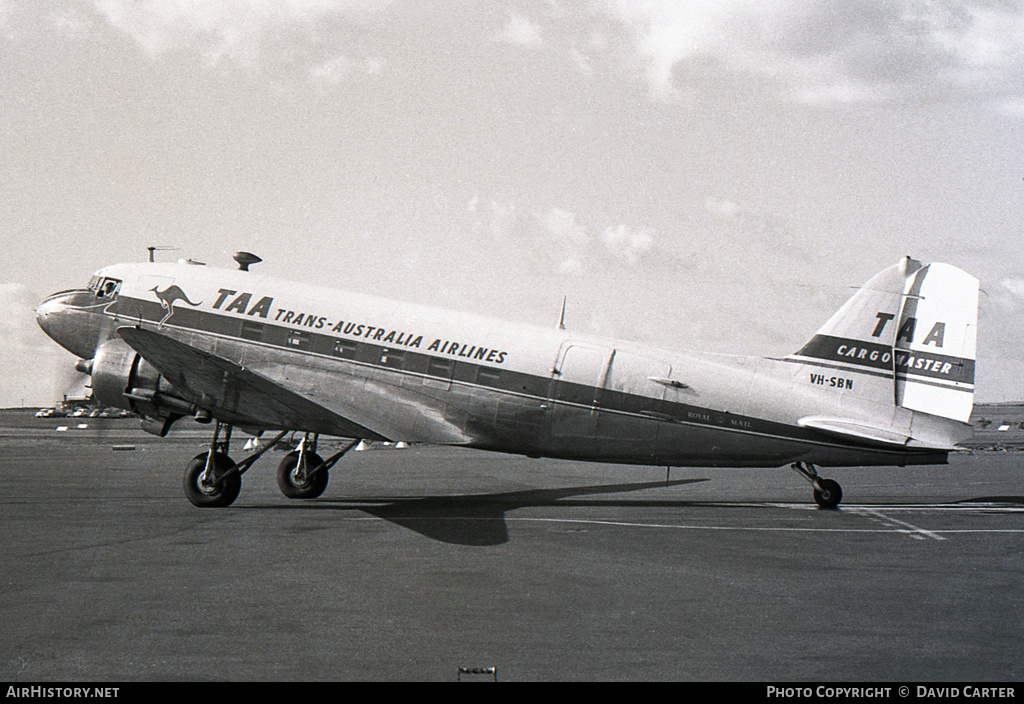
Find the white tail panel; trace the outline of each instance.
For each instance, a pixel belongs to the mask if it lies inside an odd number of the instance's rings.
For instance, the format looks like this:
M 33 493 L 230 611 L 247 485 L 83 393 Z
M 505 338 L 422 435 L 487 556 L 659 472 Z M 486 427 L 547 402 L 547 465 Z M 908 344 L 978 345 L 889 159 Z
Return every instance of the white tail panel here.
M 908 288 L 895 341 L 896 403 L 903 407 L 964 422 L 968 421 L 973 405 L 979 282 L 976 278 L 949 264 L 933 263 L 924 267 L 908 280 Z

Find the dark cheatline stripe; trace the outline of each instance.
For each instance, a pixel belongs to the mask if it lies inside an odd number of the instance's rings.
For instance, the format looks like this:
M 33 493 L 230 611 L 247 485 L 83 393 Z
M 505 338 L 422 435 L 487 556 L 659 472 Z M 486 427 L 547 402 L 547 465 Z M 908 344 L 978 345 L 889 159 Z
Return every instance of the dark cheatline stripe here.
M 893 350 L 886 345 L 851 339 L 816 334 L 796 355 L 804 357 L 848 364 L 874 370 L 882 370 L 912 377 L 923 377 L 955 383 L 974 384 L 975 360 L 930 352 L 916 352 L 900 349 Z

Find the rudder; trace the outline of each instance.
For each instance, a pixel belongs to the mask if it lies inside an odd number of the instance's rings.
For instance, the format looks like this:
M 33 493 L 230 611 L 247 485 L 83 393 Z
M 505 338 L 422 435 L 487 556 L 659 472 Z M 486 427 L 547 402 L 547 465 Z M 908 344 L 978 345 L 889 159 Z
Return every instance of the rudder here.
M 905 296 L 895 343 L 896 404 L 907 408 L 967 423 L 972 410 L 975 376 L 977 322 L 979 283 L 976 278 L 949 264 L 933 263 L 923 267 L 908 281 L 909 287 Z

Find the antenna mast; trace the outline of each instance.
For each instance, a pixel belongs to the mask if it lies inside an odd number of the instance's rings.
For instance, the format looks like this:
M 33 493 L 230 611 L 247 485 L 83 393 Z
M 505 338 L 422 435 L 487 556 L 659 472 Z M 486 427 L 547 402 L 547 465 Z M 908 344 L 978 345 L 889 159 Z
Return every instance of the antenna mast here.
M 165 246 L 147 246 L 148 256 L 148 261 L 151 263 L 155 262 L 155 251 L 159 251 L 172 250 L 176 249 L 175 247 Z

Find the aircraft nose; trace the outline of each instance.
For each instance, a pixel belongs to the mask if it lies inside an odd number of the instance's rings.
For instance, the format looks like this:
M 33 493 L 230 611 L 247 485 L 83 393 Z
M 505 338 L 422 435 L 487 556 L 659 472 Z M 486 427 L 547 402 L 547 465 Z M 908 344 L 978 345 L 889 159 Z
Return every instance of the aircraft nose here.
M 91 359 L 95 353 L 98 341 L 109 320 L 103 312 L 97 311 L 94 302 L 94 297 L 90 292 L 79 290 L 71 290 L 53 294 L 42 301 L 36 308 L 37 323 L 44 332 L 58 344 L 74 354 L 84 359 Z
M 54 294 L 43 300 L 36 308 L 36 319 L 39 326 L 50 338 L 69 351 L 83 358 L 89 358 L 93 355 L 96 344 L 97 334 L 94 321 L 87 308 L 83 308 L 80 291 L 67 291 Z
M 60 322 L 62 317 L 60 314 L 66 309 L 66 305 L 58 294 L 47 298 L 36 307 L 36 320 L 41 329 L 53 340 L 57 341 L 60 336 Z

